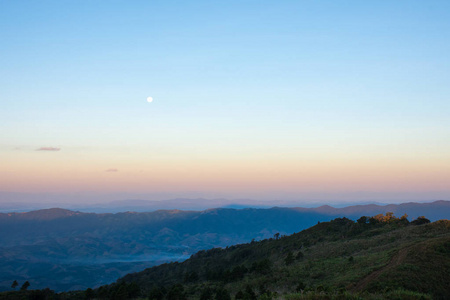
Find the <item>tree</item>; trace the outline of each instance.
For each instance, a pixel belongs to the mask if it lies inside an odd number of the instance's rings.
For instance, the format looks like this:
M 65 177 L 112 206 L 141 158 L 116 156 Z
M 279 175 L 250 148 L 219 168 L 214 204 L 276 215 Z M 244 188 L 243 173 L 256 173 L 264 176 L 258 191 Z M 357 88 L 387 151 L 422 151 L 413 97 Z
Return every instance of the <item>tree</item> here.
M 296 291 L 299 292 L 303 291 L 306 287 L 306 285 L 302 282 L 304 281 L 300 281 L 296 288 Z
M 38 290 L 32 290 L 30 294 L 29 294 L 27 298 L 30 299 L 36 300 L 45 299 L 55 299 L 55 293 L 54 291 L 49 289 L 50 288 L 44 288 L 46 289 Z
M 211 288 L 207 287 L 206 288 L 202 290 L 202 292 L 200 296 L 200 300 L 209 300 L 213 298 L 213 290 Z
M 163 299 L 165 294 L 165 290 L 162 288 L 157 286 L 153 286 L 153 287 L 150 291 L 148 295 L 148 299 L 151 300 L 161 300 Z
M 88 288 L 85 292 L 85 299 L 93 299 L 95 296 L 95 294 L 93 290 L 91 289 L 93 288 Z
M 357 221 L 357 223 L 361 224 L 365 224 L 368 223 L 368 218 L 367 216 L 364 216 L 360 217 Z
M 253 262 L 252 266 L 251 267 L 251 271 L 256 272 L 262 274 L 266 274 L 270 272 L 272 266 L 272 262 L 268 259 L 267 258 L 257 262 Z
M 285 259 L 285 264 L 288 265 L 292 264 L 294 261 L 294 257 L 292 252 L 290 250 Z
M 192 272 L 188 272 L 184 274 L 184 281 L 185 283 L 194 282 L 199 280 L 199 278 L 198 274 L 194 271 Z
M 136 282 L 129 283 L 131 284 L 126 285 L 126 290 L 129 298 L 137 298 L 141 294 L 141 290 L 139 286 Z
M 18 285 L 18 284 L 17 280 L 14 280 L 11 286 L 11 288 L 15 289 Z
M 247 274 L 248 270 L 244 265 L 240 265 L 242 266 L 236 266 L 230 271 L 228 270 L 224 273 L 225 281 L 235 281 L 243 278 L 246 272 Z
M 185 300 L 186 298 L 184 287 L 180 284 L 175 284 L 175 285 L 171 287 L 166 296 L 167 299 L 176 300 Z
M 218 300 L 231 300 L 230 293 L 224 288 L 220 288 L 216 290 L 216 295 L 215 299 Z
M 384 215 L 383 214 L 379 214 L 369 218 L 369 224 L 373 225 L 381 223 L 384 219 Z
M 109 292 L 108 288 L 104 286 L 100 286 L 97 292 L 97 294 L 98 298 L 102 299 L 104 298 L 108 298 L 109 296 Z M 150 298 L 150 300 L 154 300 L 152 299 Z
M 280 235 L 280 233 L 275 233 L 274 236 L 275 239 L 278 240 Z
M 251 285 L 246 285 L 245 293 L 244 294 L 244 298 L 242 299 L 249 300 L 255 300 L 257 299 L 256 295 L 253 290 L 250 286 Z
M 125 284 L 121 284 L 112 292 L 111 299 L 116 300 L 120 300 L 129 298 L 128 297 L 127 288 Z
M 421 225 L 430 223 L 430 220 L 426 218 L 423 216 L 419 216 L 416 220 L 412 221 L 411 224 L 416 225 Z
M 240 290 L 236 293 L 235 298 L 236 300 L 239 299 L 244 299 L 244 293 Z
M 386 212 L 384 219 L 384 222 L 388 223 L 396 219 L 393 214 L 395 213 L 391 212 Z
M 27 290 L 27 289 L 30 285 L 31 284 L 27 281 L 24 281 L 26 282 L 22 285 L 21 290 Z

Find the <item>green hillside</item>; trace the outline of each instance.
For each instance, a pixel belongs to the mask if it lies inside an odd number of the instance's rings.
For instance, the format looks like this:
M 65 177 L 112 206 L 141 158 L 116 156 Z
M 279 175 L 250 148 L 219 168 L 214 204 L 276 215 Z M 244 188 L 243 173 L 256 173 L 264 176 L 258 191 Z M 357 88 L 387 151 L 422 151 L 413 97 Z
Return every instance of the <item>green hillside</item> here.
M 256 242 L 198 252 L 182 263 L 174 262 L 150 268 L 140 272 L 127 275 L 111 285 L 103 286 L 98 289 L 54 295 L 55 299 L 125 299 L 129 298 L 156 299 L 338 299 L 447 299 L 450 292 L 450 221 L 442 220 L 431 223 L 422 217 L 410 223 L 405 217 L 398 218 L 388 214 L 369 218 L 364 216 L 355 222 L 346 218 L 339 218 L 329 222 L 322 222 L 310 228 L 289 236 L 276 235 L 272 238 Z
M 260 240 L 271 238 L 277 232 L 283 235 L 288 235 L 310 227 L 320 222 L 327 222 L 338 217 L 345 217 L 355 220 L 364 215 L 374 215 L 389 212 L 395 212 L 399 215 L 408 214 L 412 219 L 424 214 L 431 220 L 435 221 L 450 216 L 450 201 L 436 201 L 432 203 L 406 203 L 398 205 L 357 205 L 337 209 L 329 206 L 322 206 L 315 208 L 290 208 L 276 207 L 268 209 L 241 209 L 219 208 L 202 211 L 186 211 L 174 210 L 137 213 L 133 212 L 96 214 L 79 212 L 56 208 L 20 213 L 0 213 L 0 291 L 11 291 L 11 281 L 23 282 L 28 281 L 33 289 L 49 288 L 58 292 L 78 290 L 83 290 L 113 283 L 119 278 L 133 272 L 138 272 L 166 262 L 183 261 L 200 250 L 225 247 L 249 242 L 253 239 Z
M 127 275 L 113 285 L 100 288 L 95 292 L 98 297 L 116 297 L 128 290 L 139 287 L 141 295 L 159 299 L 209 299 L 226 299 L 230 296 L 237 299 L 268 299 L 282 296 L 287 299 L 305 299 L 319 295 L 338 298 L 358 297 L 369 298 L 385 297 L 394 298 L 400 295 L 402 299 L 429 297 L 444 300 L 450 293 L 450 222 L 443 220 L 428 224 L 426 219 L 419 219 L 410 223 L 405 217 L 397 218 L 388 214 L 368 218 L 364 217 L 355 222 L 345 218 L 339 218 L 329 222 L 324 222 L 298 233 L 230 247 L 198 252 L 183 263 L 171 263 L 147 269 L 142 272 Z

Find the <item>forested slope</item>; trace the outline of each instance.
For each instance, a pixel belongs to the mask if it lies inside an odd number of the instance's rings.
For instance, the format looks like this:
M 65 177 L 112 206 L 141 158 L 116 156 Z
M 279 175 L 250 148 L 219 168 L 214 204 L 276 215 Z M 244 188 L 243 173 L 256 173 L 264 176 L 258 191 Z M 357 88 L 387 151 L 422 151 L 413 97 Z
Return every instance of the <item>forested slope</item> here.
M 420 218 L 410 223 L 405 217 L 397 218 L 390 214 L 370 218 L 362 217 L 357 222 L 344 218 L 339 218 L 329 222 L 324 222 L 296 234 L 268 239 L 262 241 L 199 252 L 183 263 L 172 263 L 150 268 L 142 272 L 127 275 L 119 280 L 117 284 L 97 290 L 97 296 L 114 296 L 114 292 L 125 291 L 124 287 L 138 286 L 142 295 L 150 296 L 157 299 L 172 299 L 176 293 L 179 297 L 208 299 L 207 294 L 229 294 L 232 298 L 249 297 L 252 292 L 255 296 L 269 298 L 283 295 L 294 299 L 303 297 L 309 293 L 319 293 L 337 296 L 344 293 L 348 296 L 369 293 L 374 297 L 388 293 L 409 293 L 418 297 L 427 296 L 444 299 L 450 292 L 450 221 L 443 220 L 428 224 L 426 218 Z

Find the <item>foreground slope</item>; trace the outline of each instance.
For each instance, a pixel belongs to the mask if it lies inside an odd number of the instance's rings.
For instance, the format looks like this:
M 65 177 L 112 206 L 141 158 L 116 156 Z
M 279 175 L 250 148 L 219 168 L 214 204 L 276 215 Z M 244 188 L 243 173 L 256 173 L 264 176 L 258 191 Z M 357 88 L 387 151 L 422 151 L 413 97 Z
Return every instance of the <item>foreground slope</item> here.
M 140 287 L 142 295 L 150 295 L 159 299 L 156 295 L 165 295 L 166 299 L 173 298 L 173 293 L 178 293 L 188 298 L 196 299 L 207 293 L 227 292 L 234 297 L 252 293 L 261 297 L 274 297 L 274 295 L 286 295 L 295 299 L 295 293 L 312 291 L 332 294 L 341 292 L 381 294 L 400 289 L 426 294 L 438 299 L 450 296 L 450 221 L 442 220 L 430 224 L 414 225 L 405 220 L 392 217 L 378 222 L 372 218 L 369 224 L 362 219 L 357 222 L 344 218 L 322 223 L 293 235 L 219 249 L 198 252 L 185 262 L 165 264 L 123 277 L 115 285 L 99 288 L 97 297 L 113 297 L 121 287 L 130 287 L 133 283 Z

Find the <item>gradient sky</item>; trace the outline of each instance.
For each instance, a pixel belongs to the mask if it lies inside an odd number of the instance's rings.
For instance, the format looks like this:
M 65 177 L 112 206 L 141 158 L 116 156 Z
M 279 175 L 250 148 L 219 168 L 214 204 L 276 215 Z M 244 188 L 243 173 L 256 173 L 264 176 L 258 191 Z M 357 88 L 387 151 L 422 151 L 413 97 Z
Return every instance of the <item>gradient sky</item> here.
M 10 193 L 33 193 L 35 201 L 42 201 L 42 194 L 53 194 L 68 202 L 74 194 L 90 201 L 138 197 L 150 200 L 175 197 L 248 198 L 267 200 L 285 199 L 306 201 L 320 199 L 327 202 L 375 200 L 385 202 L 416 200 L 450 199 L 450 1 L 99 1 L 11 1 L 0 1 L 0 169 L 0 201 L 7 201 Z M 145 100 L 148 96 L 155 98 L 151 104 Z

